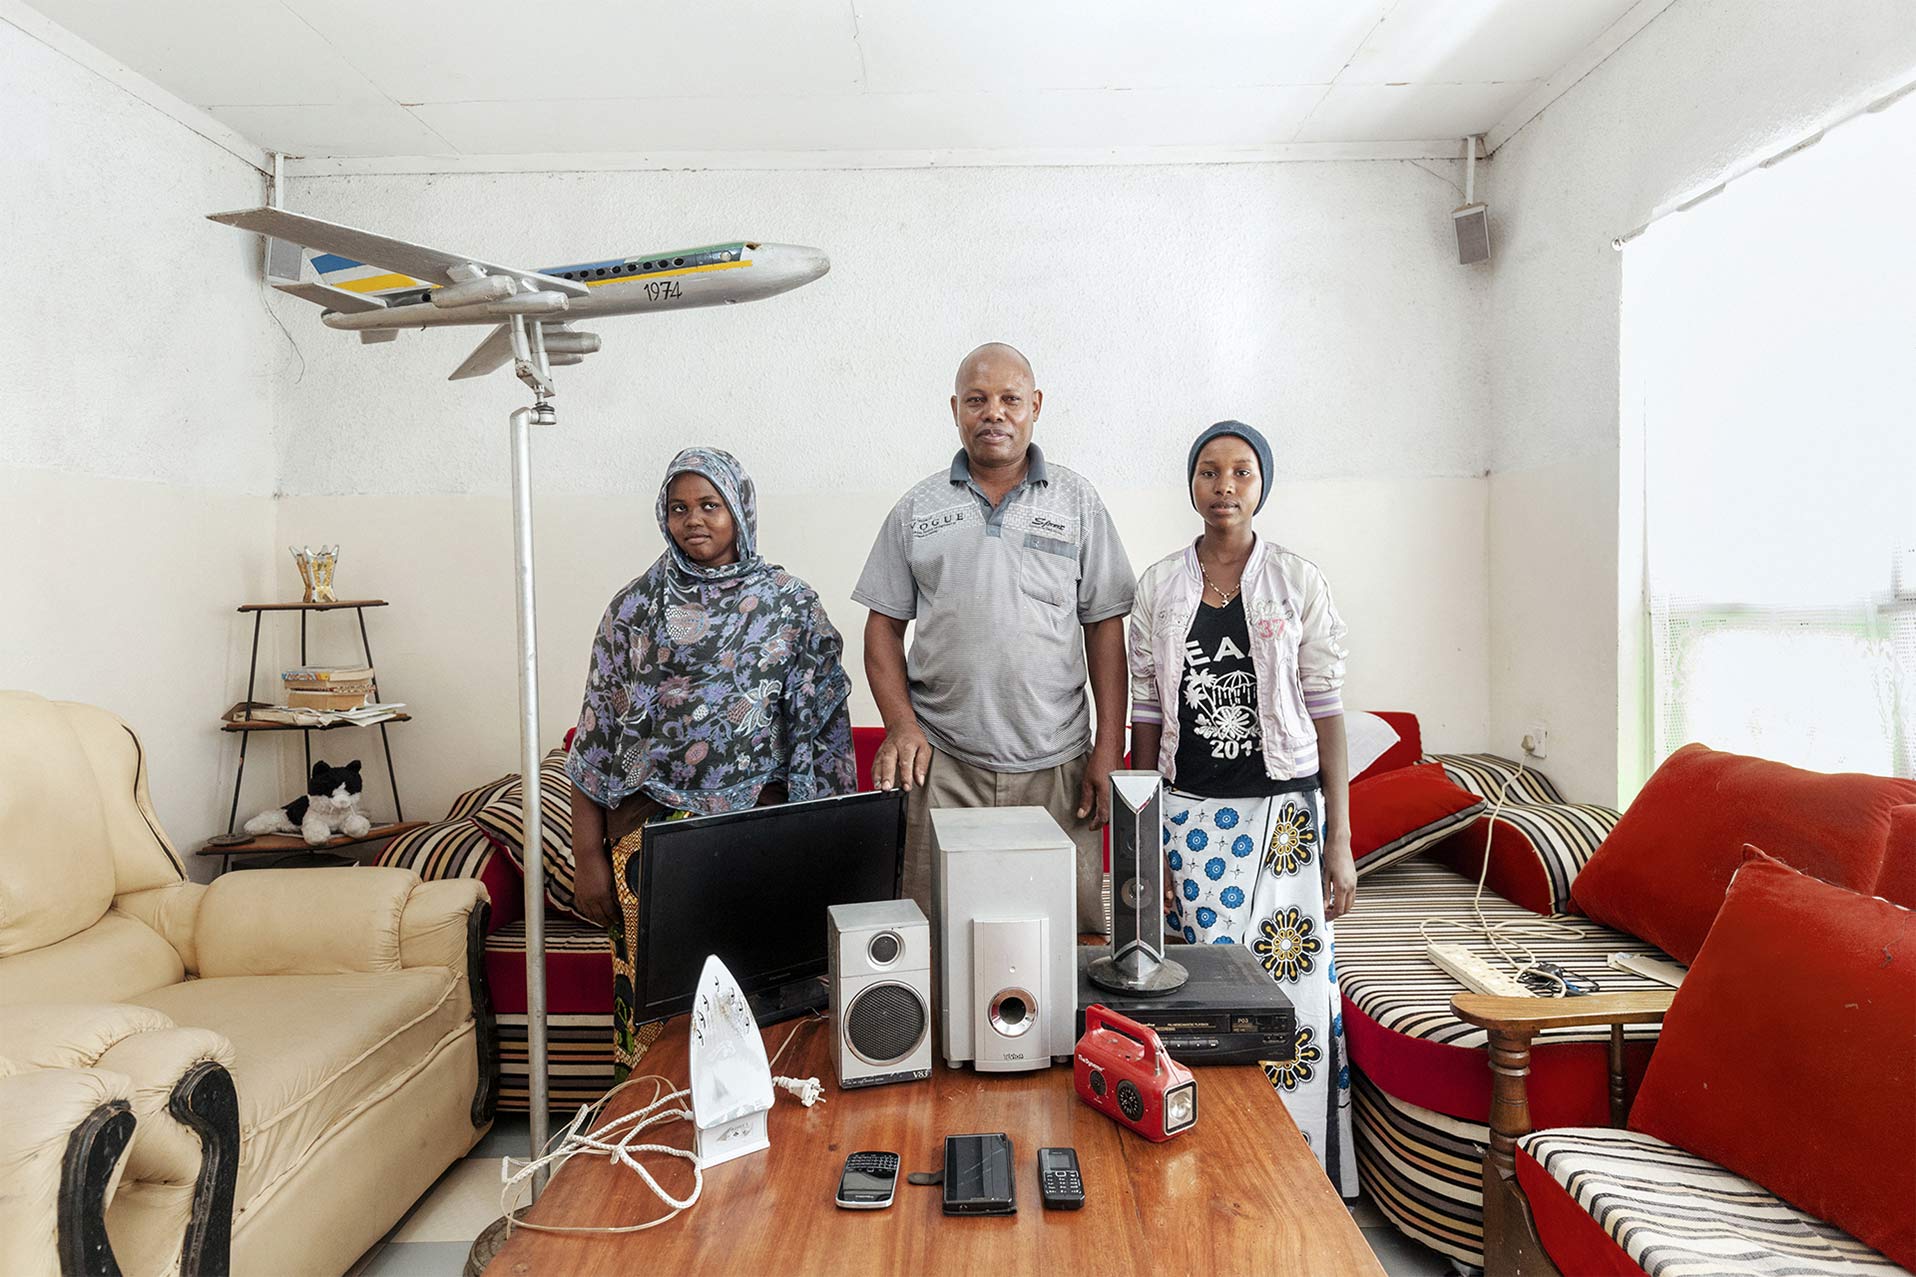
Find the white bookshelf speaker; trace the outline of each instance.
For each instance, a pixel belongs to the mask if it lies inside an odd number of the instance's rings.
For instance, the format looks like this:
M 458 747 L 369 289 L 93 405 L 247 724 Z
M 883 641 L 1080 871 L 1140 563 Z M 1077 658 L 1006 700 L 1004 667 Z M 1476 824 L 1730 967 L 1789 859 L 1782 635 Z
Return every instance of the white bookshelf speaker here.
M 929 923 L 913 900 L 835 905 L 828 910 L 829 993 L 836 1076 L 841 1089 L 928 1078 L 931 1066 L 931 941 Z

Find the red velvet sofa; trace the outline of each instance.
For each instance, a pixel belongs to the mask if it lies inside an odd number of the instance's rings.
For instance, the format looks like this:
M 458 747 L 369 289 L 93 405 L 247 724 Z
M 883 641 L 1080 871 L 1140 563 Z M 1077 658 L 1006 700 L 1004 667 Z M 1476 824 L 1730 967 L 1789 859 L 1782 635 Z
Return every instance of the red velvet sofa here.
M 1550 926 L 1509 942 L 1622 996 L 1655 999 L 1664 985 L 1606 965 L 1611 954 L 1633 953 L 1680 964 L 1695 958 L 1747 840 L 1845 888 L 1897 895 L 1916 877 L 1916 808 L 1908 809 L 1911 840 L 1889 837 L 1890 810 L 1916 800 L 1916 784 L 1877 777 L 1826 776 L 1690 746 L 1668 759 L 1624 817 L 1600 807 L 1564 803 L 1548 780 L 1532 772 L 1514 781 L 1498 819 L 1481 906 L 1487 921 L 1513 924 L 1547 915 Z M 1429 939 L 1463 941 L 1489 959 L 1472 904 L 1490 822 L 1485 817 L 1420 856 L 1363 878 L 1357 910 L 1337 924 L 1337 955 L 1351 1058 L 1360 1172 L 1368 1195 L 1399 1230 L 1466 1264 L 1484 1264 L 1484 1160 L 1492 1144 L 1493 1079 L 1490 1031 L 1458 1013 L 1451 1001 L 1465 990 L 1424 956 Z M 1527 1128 L 1592 1128 L 1618 1122 L 1646 1072 L 1659 1032 L 1660 1013 L 1609 1021 L 1546 1017 L 1527 1042 Z M 1437 760 L 1459 786 L 1494 796 L 1515 765 L 1487 756 L 1439 756 Z M 1572 1007 L 1578 1000 L 1542 1000 L 1543 1007 Z
M 1456 1012 L 1489 1032 L 1500 1070 L 1485 1177 L 1487 1271 L 1495 1277 L 1519 1274 L 1791 1273 L 1807 1277 L 1906 1273 L 1916 1258 L 1916 914 L 1902 905 L 1803 873 L 1749 846 L 1680 990 L 1659 996 L 1599 995 L 1569 1003 L 1459 996 Z M 1626 1119 L 1608 1127 L 1532 1130 L 1526 1110 L 1523 1065 L 1536 1032 L 1566 1014 L 1608 1026 L 1662 1020 L 1662 1036 Z M 1916 839 L 1916 807 L 1904 806 L 1897 818 L 1905 841 Z

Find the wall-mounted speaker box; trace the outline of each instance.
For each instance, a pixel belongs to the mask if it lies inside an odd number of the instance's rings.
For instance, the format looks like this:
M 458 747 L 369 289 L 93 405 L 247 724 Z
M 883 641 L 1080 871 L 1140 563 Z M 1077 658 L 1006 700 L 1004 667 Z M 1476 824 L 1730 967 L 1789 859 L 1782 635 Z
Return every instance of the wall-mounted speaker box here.
M 836 1076 L 841 1089 L 928 1078 L 932 1061 L 931 939 L 928 921 L 912 900 L 833 905 L 828 911 L 829 996 Z
M 1038 807 L 932 809 L 933 857 L 933 927 L 943 1056 L 950 1066 L 970 1062 L 979 1072 L 1032 1070 L 1069 1060 L 1074 1048 L 1077 931 L 1074 844 L 1048 812 Z
M 1452 215 L 1457 236 L 1459 264 L 1472 264 L 1488 260 L 1490 256 L 1490 237 L 1488 223 L 1487 205 L 1480 203 L 1469 203 L 1454 210 Z

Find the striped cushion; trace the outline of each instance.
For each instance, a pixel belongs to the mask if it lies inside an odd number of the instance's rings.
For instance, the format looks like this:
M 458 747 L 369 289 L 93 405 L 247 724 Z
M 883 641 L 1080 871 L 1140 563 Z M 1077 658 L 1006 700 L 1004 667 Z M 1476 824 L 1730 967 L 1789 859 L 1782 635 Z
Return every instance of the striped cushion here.
M 1356 909 L 1335 923 L 1336 962 L 1344 998 L 1386 1030 L 1424 1040 L 1469 1048 L 1487 1046 L 1487 1031 L 1456 1019 L 1448 1004 L 1464 987 L 1426 957 L 1426 922 L 1430 940 L 1461 943 L 1496 964 L 1497 956 L 1483 938 L 1471 905 L 1477 886 L 1443 865 L 1412 858 L 1368 879 L 1360 890 Z M 1547 920 L 1561 935 L 1527 934 L 1508 943 L 1598 982 L 1605 992 L 1665 988 L 1649 978 L 1607 968 L 1606 957 L 1619 951 L 1669 959 L 1653 946 L 1576 915 Z M 1485 891 L 1481 899 L 1481 911 L 1490 921 L 1521 920 L 1538 927 L 1544 920 Z M 1609 1028 L 1599 1025 L 1548 1029 L 1539 1035 L 1538 1042 L 1608 1041 Z M 1659 1030 L 1654 1024 L 1628 1026 L 1628 1036 L 1654 1038 Z
M 410 869 L 426 880 L 482 877 L 494 853 L 494 843 L 469 819 L 449 819 L 407 831 L 387 843 L 376 859 L 377 865 Z
M 1684 1277 L 1700 1273 L 1783 1274 L 1806 1277 L 1907 1274 L 1905 1270 L 1841 1230 L 1787 1204 L 1762 1187 L 1715 1164 L 1648 1135 L 1627 1130 L 1570 1128 L 1536 1132 L 1522 1138 L 1517 1146 L 1649 1277 Z M 1524 1175 L 1527 1191 L 1537 1182 L 1534 1175 Z
M 1421 761 L 1441 763 L 1455 784 L 1494 803 L 1507 783 L 1504 801 L 1508 803 L 1563 803 L 1563 797 L 1551 781 L 1541 773 L 1525 768 L 1519 776 L 1520 763 L 1492 754 L 1431 754 Z
M 1488 889 L 1536 914 L 1564 914 L 1572 911 L 1571 888 L 1576 877 L 1621 818 L 1617 810 L 1592 804 L 1506 802 L 1496 815 L 1491 870 L 1487 880 Z M 1444 847 L 1440 857 L 1458 872 L 1475 880 L 1480 870 L 1491 821 L 1486 815 Z
M 541 761 L 541 836 L 546 900 L 554 907 L 569 913 L 575 912 L 571 801 L 573 788 L 565 773 L 563 749 L 553 749 Z M 522 783 L 515 777 L 497 797 L 472 814 L 474 823 L 502 845 L 523 874 L 524 870 L 524 799 Z
M 454 800 L 446 816 L 446 820 L 454 820 L 470 816 L 480 809 L 500 796 L 518 780 L 516 774 L 508 774 L 464 792 Z

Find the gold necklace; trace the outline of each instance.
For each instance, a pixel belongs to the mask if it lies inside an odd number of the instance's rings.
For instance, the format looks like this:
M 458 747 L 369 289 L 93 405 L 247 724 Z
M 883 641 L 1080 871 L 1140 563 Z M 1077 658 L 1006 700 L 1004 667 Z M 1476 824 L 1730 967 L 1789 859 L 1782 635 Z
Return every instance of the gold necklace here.
M 1222 605 L 1227 606 L 1235 599 L 1242 589 L 1241 577 L 1238 588 L 1227 593 L 1211 579 L 1200 558 L 1199 564 L 1201 573 L 1206 583 L 1212 591 L 1217 594 Z

